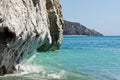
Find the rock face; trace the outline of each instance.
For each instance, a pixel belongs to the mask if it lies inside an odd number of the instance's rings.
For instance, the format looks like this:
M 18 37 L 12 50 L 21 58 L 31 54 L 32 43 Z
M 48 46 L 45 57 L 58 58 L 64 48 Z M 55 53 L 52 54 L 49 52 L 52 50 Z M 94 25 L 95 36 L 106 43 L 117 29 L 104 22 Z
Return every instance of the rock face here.
M 59 4 L 59 0 L 0 0 L 0 75 L 3 75 L 8 73 L 12 73 L 16 70 L 15 67 L 16 65 L 20 63 L 23 58 L 26 54 L 31 52 L 35 50 L 42 51 L 50 50 L 54 50 L 59 49 L 60 46 L 62 42 L 62 37 L 63 29 L 62 31 L 63 25 L 63 17 L 61 11 L 61 5 Z
M 79 23 L 67 21 L 64 21 L 64 35 L 81 35 L 94 36 L 102 36 L 104 35 L 94 30 L 89 29 Z

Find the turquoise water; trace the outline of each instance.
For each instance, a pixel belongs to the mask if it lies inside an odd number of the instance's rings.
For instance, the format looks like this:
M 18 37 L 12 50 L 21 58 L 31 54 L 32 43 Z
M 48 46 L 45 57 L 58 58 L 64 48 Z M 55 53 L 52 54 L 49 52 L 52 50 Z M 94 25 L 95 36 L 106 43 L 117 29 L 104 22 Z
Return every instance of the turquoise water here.
M 96 37 L 78 36 L 64 36 L 63 45 L 62 43 L 61 50 L 57 51 L 43 52 L 34 52 L 26 56 L 26 57 L 22 63 L 21 64 L 21 68 L 18 73 L 18 74 L 11 75 L 7 75 L 0 78 L 8 79 L 6 78 L 17 80 L 17 79 L 28 80 L 120 80 L 120 37 L 118 36 L 112 36 Z

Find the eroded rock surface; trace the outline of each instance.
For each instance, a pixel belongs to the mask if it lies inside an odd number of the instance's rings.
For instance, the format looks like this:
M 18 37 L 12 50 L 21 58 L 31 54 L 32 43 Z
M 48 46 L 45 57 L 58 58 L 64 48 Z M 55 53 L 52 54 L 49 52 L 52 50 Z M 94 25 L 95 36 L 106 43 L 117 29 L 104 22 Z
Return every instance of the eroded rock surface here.
M 60 46 L 62 42 L 63 26 L 63 17 L 61 11 L 61 5 L 59 4 L 59 0 L 0 0 L 0 75 L 3 75 L 9 73 L 13 73 L 15 70 L 15 65 L 19 64 L 24 56 L 34 50 L 43 51 L 50 50 L 54 50 L 59 49 Z

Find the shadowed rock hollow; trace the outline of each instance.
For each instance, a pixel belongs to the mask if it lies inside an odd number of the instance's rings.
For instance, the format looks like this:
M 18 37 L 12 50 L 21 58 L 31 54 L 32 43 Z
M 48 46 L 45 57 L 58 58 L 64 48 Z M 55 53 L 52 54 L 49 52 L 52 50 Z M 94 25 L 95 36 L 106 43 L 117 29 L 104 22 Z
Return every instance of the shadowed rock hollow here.
M 7 73 L 12 73 L 16 70 L 15 67 L 16 65 L 20 63 L 23 58 L 26 54 L 31 52 L 34 50 L 43 51 L 60 49 L 59 48 L 62 42 L 63 30 L 62 31 L 63 23 L 63 17 L 61 11 L 61 5 L 59 4 L 59 0 L 0 0 L 0 75 L 9 74 Z

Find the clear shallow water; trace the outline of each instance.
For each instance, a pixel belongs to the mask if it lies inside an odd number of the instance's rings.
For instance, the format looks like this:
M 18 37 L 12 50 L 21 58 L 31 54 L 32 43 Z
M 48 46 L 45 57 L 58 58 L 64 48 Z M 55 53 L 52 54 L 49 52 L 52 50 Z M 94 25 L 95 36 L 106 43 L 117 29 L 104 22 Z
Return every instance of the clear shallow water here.
M 7 75 L 3 77 L 0 77 L 1 79 L 5 79 L 7 80 L 7 78 L 14 80 L 22 79 L 23 80 L 120 80 L 120 37 L 118 36 L 113 37 L 113 36 L 96 37 L 78 36 L 64 36 L 63 45 L 61 46 L 61 50 L 57 51 L 49 52 L 43 52 L 37 53 L 39 52 L 32 52 L 34 53 L 33 55 L 31 54 L 27 55 L 24 61 L 22 62 L 21 67 L 18 74 L 11 75 Z

